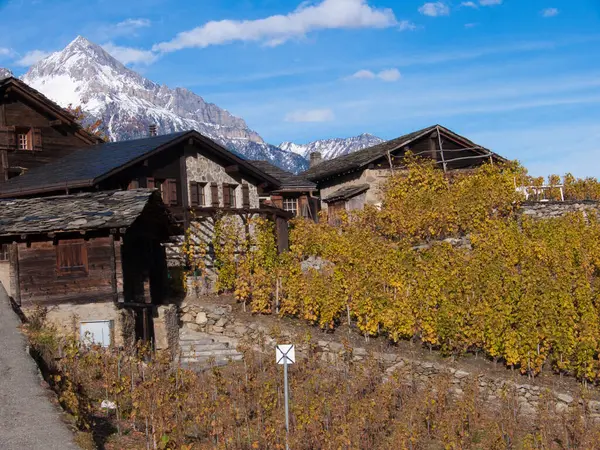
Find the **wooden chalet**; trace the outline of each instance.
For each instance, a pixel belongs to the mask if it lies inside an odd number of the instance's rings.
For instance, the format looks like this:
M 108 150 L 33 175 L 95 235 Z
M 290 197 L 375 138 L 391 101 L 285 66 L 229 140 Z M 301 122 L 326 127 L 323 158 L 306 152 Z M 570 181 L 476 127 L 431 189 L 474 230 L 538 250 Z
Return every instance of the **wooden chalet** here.
M 411 151 L 414 155 L 433 159 L 441 170 L 448 171 L 468 170 L 488 162 L 502 162 L 504 158 L 440 125 L 434 125 L 375 146 L 325 161 L 311 157 L 311 168 L 299 175 L 317 184 L 323 208 L 332 218 L 340 210 L 360 210 L 367 204 L 380 205 L 382 198 L 381 188 L 389 176 L 396 170 L 401 170 L 403 166 L 403 157 L 407 151 Z
M 29 170 L 56 160 L 69 154 L 77 149 L 103 142 L 100 138 L 85 131 L 70 113 L 18 79 L 13 77 L 0 80 L 0 183 L 17 176 Z
M 165 250 L 161 244 L 169 239 L 174 223 L 156 190 L 141 190 L 94 192 L 40 198 L 0 200 L 0 240 L 8 259 L 0 262 L 0 280 L 14 301 L 26 315 L 31 314 L 37 306 L 48 307 L 48 318 L 62 328 L 83 334 L 90 331 L 95 342 L 105 345 L 118 344 L 133 338 L 151 340 L 153 332 L 152 319 L 156 306 L 167 301 L 166 282 L 167 278 Z M 129 331 L 123 322 L 126 314 L 133 318 L 135 326 Z
M 317 188 L 316 184 L 310 181 L 305 178 L 286 171 L 274 165 L 267 161 L 254 160 L 250 161 L 253 165 L 277 180 L 279 184 L 277 188 L 267 191 L 259 188 L 259 196 L 261 199 L 261 203 L 282 209 L 292 214 L 297 217 L 302 217 L 314 220 L 318 220 L 318 213 L 320 209 L 320 202 L 318 198 L 313 195 Z
M 157 189 L 166 205 L 179 224 L 178 230 L 174 233 L 172 245 L 167 246 L 169 267 L 181 267 L 184 263 L 179 250 L 185 232 L 193 220 L 199 224 L 204 240 L 210 241 L 214 233 L 214 220 L 223 215 L 235 215 L 243 220 L 256 215 L 265 216 L 277 223 L 278 243 L 280 250 L 287 248 L 287 220 L 293 215 L 283 210 L 259 203 L 259 191 L 266 192 L 279 186 L 278 180 L 194 130 L 133 140 L 101 144 L 80 149 L 62 158 L 31 170 L 0 185 L 0 198 L 17 198 L 102 191 L 124 190 L 142 188 Z M 213 267 L 211 259 L 206 265 Z

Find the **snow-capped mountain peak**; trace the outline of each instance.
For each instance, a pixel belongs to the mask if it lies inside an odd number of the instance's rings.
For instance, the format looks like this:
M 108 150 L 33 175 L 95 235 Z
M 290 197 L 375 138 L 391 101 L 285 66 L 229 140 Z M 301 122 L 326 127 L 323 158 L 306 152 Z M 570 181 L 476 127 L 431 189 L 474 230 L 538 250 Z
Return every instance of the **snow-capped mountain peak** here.
M 194 129 L 243 156 L 267 160 L 287 170 L 297 172 L 308 168 L 307 160 L 298 155 L 284 151 L 265 143 L 259 134 L 249 128 L 244 120 L 213 104 L 187 89 L 181 88 L 174 89 L 155 83 L 123 65 L 106 50 L 82 36 L 78 36 L 62 50 L 54 53 L 32 66 L 22 80 L 62 106 L 79 106 L 90 115 L 90 119 L 101 119 L 111 140 L 124 140 L 147 135 L 149 124 L 156 124 L 159 134 Z
M 0 67 L 0 80 L 1 80 L 5 78 L 12 77 L 13 75 L 13 74 L 9 69 L 3 68 Z
M 305 158 L 309 158 L 311 152 L 320 152 L 324 159 L 330 159 L 370 147 L 385 142 L 380 138 L 367 133 L 364 133 L 357 136 L 349 138 L 339 138 L 319 140 L 305 144 L 298 144 L 291 142 L 284 142 L 279 145 L 281 149 L 295 153 Z

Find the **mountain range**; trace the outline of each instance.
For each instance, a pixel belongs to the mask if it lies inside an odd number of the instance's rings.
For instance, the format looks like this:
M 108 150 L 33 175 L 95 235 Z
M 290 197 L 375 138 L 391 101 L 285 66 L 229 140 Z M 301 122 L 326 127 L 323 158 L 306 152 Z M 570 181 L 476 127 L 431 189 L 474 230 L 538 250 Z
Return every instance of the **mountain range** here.
M 283 142 L 278 146 L 283 150 L 295 153 L 302 156 L 306 159 L 309 159 L 311 153 L 316 152 L 320 152 L 323 159 L 330 159 L 373 146 L 377 145 L 385 141 L 384 140 L 370 134 L 364 133 L 358 136 L 349 138 L 340 138 L 319 140 L 305 144 L 296 144 L 292 142 Z
M 25 82 L 62 106 L 81 106 L 91 120 L 100 119 L 106 128 L 106 132 L 111 140 L 123 140 L 146 136 L 150 124 L 156 124 L 160 134 L 190 129 L 194 129 L 248 159 L 266 160 L 286 170 L 296 173 L 308 169 L 308 155 L 313 151 L 319 151 L 327 159 L 380 143 L 381 139 L 368 134 L 346 139 L 334 139 L 318 141 L 302 145 L 285 142 L 278 147 L 265 142 L 257 132 L 249 128 L 245 121 L 214 104 L 206 102 L 203 98 L 188 89 L 167 87 L 153 82 L 123 65 L 100 46 L 79 36 L 62 50 L 52 54 L 33 65 L 21 78 Z M 12 75 L 9 70 L 0 68 L 0 79 Z

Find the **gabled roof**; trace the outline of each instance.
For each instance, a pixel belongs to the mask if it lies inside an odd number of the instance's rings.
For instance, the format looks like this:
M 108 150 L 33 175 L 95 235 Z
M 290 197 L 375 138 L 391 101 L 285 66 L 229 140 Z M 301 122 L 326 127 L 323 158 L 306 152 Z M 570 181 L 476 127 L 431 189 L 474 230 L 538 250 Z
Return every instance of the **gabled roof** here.
M 310 181 L 305 178 L 286 171 L 274 165 L 267 161 L 257 160 L 251 160 L 250 163 L 262 171 L 276 179 L 277 179 L 280 185 L 280 189 L 285 190 L 316 190 L 316 184 Z
M 155 190 L 137 189 L 138 190 L 84 193 L 80 194 L 28 199 L 0 200 L 0 236 L 7 236 L 56 232 L 76 232 L 90 230 L 117 228 L 127 228 L 133 224 L 151 200 Z M 160 196 L 156 194 L 154 201 L 161 202 Z
M 389 153 L 401 149 L 420 138 L 428 135 L 437 129 L 442 133 L 447 135 L 460 142 L 464 143 L 467 148 L 472 148 L 499 159 L 504 159 L 486 149 L 440 125 L 434 125 L 429 127 L 407 134 L 381 144 L 322 162 L 304 172 L 299 175 L 307 178 L 312 181 L 318 181 L 333 176 L 357 170 L 367 166 L 385 156 Z
M 344 200 L 348 200 L 366 191 L 370 188 L 370 184 L 361 184 L 363 185 L 351 186 L 346 186 L 339 189 L 322 200 L 326 203 L 330 203 Z
M 11 76 L 0 80 L 0 91 L 13 91 L 28 99 L 37 106 L 63 122 L 75 128 L 78 135 L 84 140 L 92 144 L 104 142 L 102 138 L 86 131 L 75 119 L 73 115 L 41 93 L 17 78 Z
M 13 178 L 4 183 L 0 184 L 0 198 L 37 194 L 65 189 L 81 188 L 93 186 L 112 175 L 162 151 L 167 150 L 173 146 L 191 139 L 204 144 L 211 151 L 230 161 L 232 165 L 238 165 L 258 179 L 278 187 L 277 180 L 226 149 L 195 131 L 186 131 L 140 139 L 108 143 L 82 148 L 60 159 L 32 170 L 21 176 Z

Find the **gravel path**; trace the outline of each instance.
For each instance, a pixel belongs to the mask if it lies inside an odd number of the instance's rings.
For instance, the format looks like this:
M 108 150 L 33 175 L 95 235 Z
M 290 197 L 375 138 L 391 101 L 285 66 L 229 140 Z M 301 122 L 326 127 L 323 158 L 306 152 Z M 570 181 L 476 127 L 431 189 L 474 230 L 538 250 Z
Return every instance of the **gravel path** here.
M 20 322 L 10 305 L 8 296 L 0 283 L 0 450 L 74 450 L 79 448 L 73 441 L 73 435 L 66 425 L 60 420 L 60 413 L 55 406 L 50 403 L 47 390 L 42 386 L 36 363 L 26 352 L 26 340 L 18 328 Z

